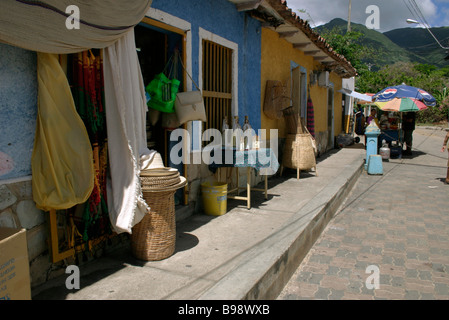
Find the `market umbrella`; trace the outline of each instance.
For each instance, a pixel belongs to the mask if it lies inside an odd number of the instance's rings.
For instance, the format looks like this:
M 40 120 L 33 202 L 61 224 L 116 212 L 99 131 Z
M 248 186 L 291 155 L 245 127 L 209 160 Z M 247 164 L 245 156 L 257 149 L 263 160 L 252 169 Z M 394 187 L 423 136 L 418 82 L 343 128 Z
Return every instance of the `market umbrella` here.
M 430 106 L 436 106 L 436 99 L 430 94 L 424 90 L 419 88 L 408 86 L 402 83 L 402 85 L 387 87 L 376 94 L 373 98 L 376 106 L 385 111 L 406 112 L 420 111 Z
M 380 109 L 384 111 L 405 112 L 414 112 L 426 109 L 428 107 L 424 103 L 418 100 L 409 98 L 393 98 L 395 99 L 385 102 L 375 102 L 375 105 Z

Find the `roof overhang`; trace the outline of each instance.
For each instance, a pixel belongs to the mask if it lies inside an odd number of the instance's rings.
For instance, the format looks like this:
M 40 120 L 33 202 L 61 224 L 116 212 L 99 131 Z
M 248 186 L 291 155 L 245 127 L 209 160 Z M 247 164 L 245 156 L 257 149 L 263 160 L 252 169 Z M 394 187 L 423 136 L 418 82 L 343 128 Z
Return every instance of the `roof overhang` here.
M 336 53 L 326 42 L 322 37 L 311 28 L 307 22 L 301 19 L 286 6 L 286 1 L 280 0 L 227 0 L 236 5 L 237 10 L 247 12 L 254 18 L 262 21 L 262 26 L 270 29 L 278 33 L 280 37 L 291 43 L 295 49 L 303 51 L 305 55 L 313 57 L 314 60 L 321 64 L 323 70 L 329 71 L 333 71 L 343 78 L 349 78 L 357 75 L 356 71 L 349 61 L 346 60 L 343 56 Z

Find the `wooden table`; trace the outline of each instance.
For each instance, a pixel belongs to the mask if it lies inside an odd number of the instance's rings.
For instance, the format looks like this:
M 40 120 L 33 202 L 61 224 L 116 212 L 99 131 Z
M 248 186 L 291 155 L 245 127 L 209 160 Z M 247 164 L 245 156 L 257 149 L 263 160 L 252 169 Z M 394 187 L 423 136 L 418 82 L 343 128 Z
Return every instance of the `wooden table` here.
M 247 202 L 247 209 L 251 209 L 251 191 L 263 191 L 266 199 L 268 199 L 268 175 L 276 173 L 279 167 L 279 164 L 275 154 L 270 148 L 262 148 L 264 149 L 240 150 L 232 149 L 232 163 L 215 164 L 215 163 L 209 165 L 209 169 L 214 169 L 226 167 L 230 167 L 236 171 L 236 175 L 237 187 L 228 190 L 227 198 L 230 199 L 243 200 Z M 251 173 L 252 169 L 263 172 L 264 178 L 264 188 L 251 188 Z M 239 187 L 239 175 L 238 168 L 242 168 L 246 168 L 247 184 L 246 182 L 246 187 Z M 247 189 L 247 196 L 239 196 L 238 191 Z M 226 151 L 231 151 L 228 149 L 222 149 L 222 159 L 226 159 L 224 155 Z M 262 161 L 261 154 L 262 156 L 265 152 L 265 159 L 269 162 Z M 235 192 L 237 192 L 237 195 L 228 195 Z

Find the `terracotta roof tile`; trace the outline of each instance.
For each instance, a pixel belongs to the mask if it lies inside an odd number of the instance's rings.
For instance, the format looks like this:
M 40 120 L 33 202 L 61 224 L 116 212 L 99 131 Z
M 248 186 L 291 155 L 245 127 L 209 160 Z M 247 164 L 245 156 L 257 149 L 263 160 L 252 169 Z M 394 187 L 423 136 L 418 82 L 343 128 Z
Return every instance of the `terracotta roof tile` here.
M 322 50 L 338 63 L 344 70 L 337 73 L 341 74 L 345 74 L 346 78 L 347 77 L 357 76 L 357 71 L 347 59 L 342 55 L 335 52 L 333 48 L 328 44 L 324 38 L 320 36 L 318 32 L 317 32 L 310 26 L 308 22 L 302 19 L 294 12 L 287 5 L 287 1 L 283 0 L 266 0 L 270 5 L 283 19 L 303 32 L 316 46 Z

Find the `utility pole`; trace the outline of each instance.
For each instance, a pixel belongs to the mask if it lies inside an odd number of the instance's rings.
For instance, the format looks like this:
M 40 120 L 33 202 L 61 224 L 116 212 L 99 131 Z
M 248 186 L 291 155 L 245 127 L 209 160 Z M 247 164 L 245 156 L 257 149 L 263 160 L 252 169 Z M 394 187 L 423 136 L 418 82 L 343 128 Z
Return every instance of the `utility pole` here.
M 348 19 L 348 23 L 347 32 L 351 32 L 351 14 L 352 0 L 349 0 L 349 8 Z

